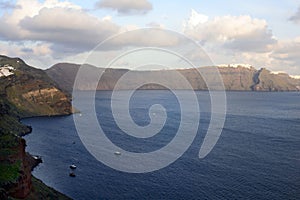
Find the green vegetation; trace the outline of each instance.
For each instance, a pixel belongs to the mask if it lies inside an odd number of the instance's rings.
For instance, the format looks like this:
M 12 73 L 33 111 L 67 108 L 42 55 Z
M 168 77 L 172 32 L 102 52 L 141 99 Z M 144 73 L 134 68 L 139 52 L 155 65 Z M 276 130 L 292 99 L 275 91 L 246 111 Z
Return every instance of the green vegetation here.
M 19 174 L 21 166 L 21 162 L 19 159 L 18 161 L 12 164 L 2 163 L 0 163 L 0 185 L 7 184 L 5 183 L 15 182 L 18 178 L 20 174 Z

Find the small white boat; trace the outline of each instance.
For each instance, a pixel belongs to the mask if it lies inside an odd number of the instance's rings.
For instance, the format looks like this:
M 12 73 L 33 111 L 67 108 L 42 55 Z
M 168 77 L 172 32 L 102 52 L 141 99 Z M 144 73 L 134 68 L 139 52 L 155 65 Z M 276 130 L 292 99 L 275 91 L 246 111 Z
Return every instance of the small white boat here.
M 38 163 L 42 163 L 43 162 L 41 157 L 39 156 L 32 156 Z
M 121 155 L 121 152 L 117 151 L 113 153 L 116 155 Z
M 76 169 L 77 168 L 76 165 L 72 164 L 73 165 L 70 165 L 71 170 L 72 169 Z

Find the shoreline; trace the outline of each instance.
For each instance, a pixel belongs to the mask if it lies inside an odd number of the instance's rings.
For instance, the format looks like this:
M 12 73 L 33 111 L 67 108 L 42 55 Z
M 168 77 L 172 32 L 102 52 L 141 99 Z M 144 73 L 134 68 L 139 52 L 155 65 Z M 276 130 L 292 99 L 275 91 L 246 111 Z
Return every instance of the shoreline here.
M 42 156 L 38 155 L 32 155 L 30 152 L 26 151 L 26 146 L 27 146 L 25 138 L 22 138 L 25 136 L 31 134 L 33 129 L 32 126 L 24 124 L 22 121 L 23 119 L 27 119 L 39 117 L 58 117 L 69 116 L 73 114 L 75 113 L 71 113 L 69 114 L 47 115 L 35 116 L 23 117 L 19 119 L 19 123 L 20 123 L 28 128 L 30 130 L 23 134 L 20 134 L 18 137 L 25 141 L 25 148 L 24 150 L 30 161 L 31 171 L 31 179 L 33 187 L 27 197 L 24 199 L 31 198 L 35 198 L 36 195 L 40 196 L 38 195 L 40 194 L 31 194 L 36 192 L 35 190 L 31 191 L 36 188 L 34 188 L 35 185 L 39 187 L 44 188 L 45 190 L 49 189 L 49 192 L 53 192 L 54 193 L 58 196 L 62 196 L 59 199 L 62 197 L 64 199 L 73 199 L 71 198 L 59 191 L 54 188 L 47 185 L 41 180 L 34 176 L 33 175 L 32 173 L 34 169 L 42 163 L 43 163 Z

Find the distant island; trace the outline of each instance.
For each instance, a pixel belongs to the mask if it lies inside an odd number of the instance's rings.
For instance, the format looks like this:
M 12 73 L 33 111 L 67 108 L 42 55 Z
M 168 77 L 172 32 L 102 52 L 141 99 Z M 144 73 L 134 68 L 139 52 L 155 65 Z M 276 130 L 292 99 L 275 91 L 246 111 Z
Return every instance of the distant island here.
M 126 69 L 105 68 L 100 68 L 90 65 L 85 65 L 85 73 L 82 82 L 74 89 L 83 90 L 90 90 L 95 89 L 91 86 L 98 83 L 93 83 L 89 77 L 93 77 L 100 70 L 104 71 L 96 89 L 98 90 L 113 90 L 119 78 L 126 73 L 128 73 L 130 77 L 126 84 L 121 85 L 118 89 L 133 89 L 137 82 L 145 77 L 155 77 L 155 80 L 163 79 L 168 81 L 172 87 L 171 89 L 186 89 L 176 77 L 173 77 L 172 72 L 176 71 L 182 74 L 190 84 L 194 90 L 208 90 L 207 86 L 204 80 L 199 73 L 197 69 L 193 68 L 187 69 L 162 70 L 150 71 L 137 71 Z M 292 77 L 285 73 L 275 73 L 265 68 L 257 69 L 249 65 L 244 65 L 240 64 L 238 65 L 223 65 L 217 66 L 223 80 L 225 90 L 230 91 L 300 91 L 300 79 Z M 81 65 L 69 63 L 59 63 L 46 70 L 46 72 L 63 90 L 71 92 L 73 89 L 74 82 L 77 73 Z M 156 89 L 166 89 L 160 85 L 154 84 L 147 84 L 138 89 L 152 90 Z M 206 79 L 214 79 L 215 74 L 211 73 L 207 75 Z M 209 71 L 211 67 L 202 67 L 198 70 L 205 70 Z

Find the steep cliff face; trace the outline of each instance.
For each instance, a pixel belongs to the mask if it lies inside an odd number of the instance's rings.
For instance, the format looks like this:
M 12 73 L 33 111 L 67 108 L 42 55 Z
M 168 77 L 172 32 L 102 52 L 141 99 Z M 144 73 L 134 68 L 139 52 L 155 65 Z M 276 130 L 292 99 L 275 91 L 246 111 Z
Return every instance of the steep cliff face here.
M 19 118 L 26 117 L 48 115 L 63 115 L 72 113 L 72 108 L 69 95 L 65 93 L 57 87 L 56 83 L 52 81 L 44 71 L 28 66 L 25 62 L 18 58 L 11 58 L 4 56 L 0 56 L 0 133 L 0 199 L 6 199 L 10 197 L 19 198 L 25 198 L 31 195 L 31 198 L 38 199 L 37 196 L 43 196 L 37 188 L 33 189 L 31 171 L 33 167 L 36 163 L 35 159 L 25 152 L 26 142 L 20 136 L 30 132 L 31 128 L 21 124 Z M 40 183 L 36 182 L 39 187 L 47 187 Z M 54 197 L 58 195 L 60 193 L 55 193 Z
M 42 115 L 49 115 L 70 114 L 72 111 L 70 97 L 63 92 L 48 76 L 43 70 L 36 69 L 27 65 L 25 62 L 20 59 L 16 58 L 9 58 L 1 55 L 0 60 L 0 67 L 7 66 L 11 67 L 12 75 L 0 77 L 0 94 L 6 97 L 9 102 L 15 105 L 22 117 Z
M 11 173 L 10 176 L 12 177 L 7 177 L 7 178 L 6 182 L 2 183 L 2 187 L 6 189 L 8 197 L 9 196 L 11 196 L 17 198 L 23 198 L 27 196 L 30 192 L 32 188 L 31 176 L 31 172 L 33 165 L 32 160 L 33 158 L 25 152 L 25 140 L 20 138 L 18 138 L 18 142 L 16 146 L 12 148 L 11 149 L 12 153 L 8 156 L 0 156 L 0 161 L 2 164 L 2 166 L 6 165 L 11 167 L 10 168 L 6 173 Z
M 22 135 L 31 131 L 30 127 L 25 126 L 19 123 L 17 116 L 16 110 L 13 105 L 9 104 L 4 98 L 0 98 L 0 103 L 2 112 L 0 114 L 0 188 L 3 188 L 0 193 L 1 199 L 5 199 L 9 197 L 22 198 L 26 197 L 30 192 L 32 188 L 31 179 L 31 170 L 34 163 L 34 159 L 28 155 L 25 151 L 25 140 L 16 135 L 18 134 Z
M 247 91 L 251 91 L 252 89 L 252 87 L 251 87 L 254 83 L 254 78 L 255 74 L 257 71 L 255 68 L 251 67 L 252 68 L 247 68 L 239 66 L 240 67 L 233 68 L 235 67 L 219 67 L 220 74 L 222 75 L 224 85 L 227 91 L 228 90 Z
M 284 73 L 274 74 L 270 71 L 264 68 L 263 68 L 257 72 L 257 83 L 253 86 L 253 90 L 260 91 L 299 91 L 300 89 L 300 80 L 298 79 L 291 78 L 289 75 Z
M 84 69 L 85 74 L 80 83 L 75 89 L 84 90 L 93 90 L 91 86 L 96 84 L 92 83 L 90 78 L 102 71 L 103 73 L 97 87 L 97 90 L 112 90 L 122 75 L 126 74 L 130 78 L 117 89 L 132 89 L 139 81 L 144 79 L 147 77 L 151 77 L 156 80 L 164 80 L 168 81 L 172 89 L 186 89 L 180 81 L 174 76 L 175 72 L 181 73 L 190 83 L 194 90 L 207 90 L 207 86 L 203 78 L 196 69 L 167 70 L 153 71 L 132 71 L 125 69 L 103 69 L 89 66 Z M 224 86 L 226 90 L 241 91 L 300 91 L 300 80 L 292 78 L 286 74 L 273 74 L 269 71 L 263 68 L 258 70 L 252 67 L 244 67 L 239 65 L 235 67 L 228 66 L 218 67 L 220 73 L 222 77 Z M 80 65 L 62 63 L 55 65 L 46 71 L 49 76 L 59 85 L 68 91 L 72 91 L 77 72 L 80 67 Z M 147 84 L 139 89 L 165 89 L 165 88 L 156 84 Z M 206 73 L 205 79 L 209 79 L 214 80 L 216 73 Z M 208 66 L 207 68 L 198 68 L 201 70 L 210 70 Z

